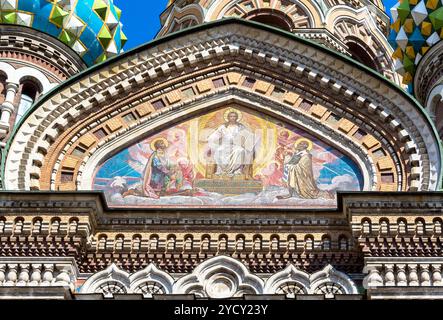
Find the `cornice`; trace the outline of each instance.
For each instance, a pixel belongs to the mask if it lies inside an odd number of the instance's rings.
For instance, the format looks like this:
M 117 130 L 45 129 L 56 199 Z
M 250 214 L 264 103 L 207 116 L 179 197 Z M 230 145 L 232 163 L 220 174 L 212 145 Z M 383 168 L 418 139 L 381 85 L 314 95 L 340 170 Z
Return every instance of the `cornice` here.
M 70 48 L 57 39 L 28 27 L 0 24 L 0 51 L 5 51 L 20 52 L 29 55 L 34 56 L 40 60 L 44 61 L 53 66 L 68 79 L 78 73 L 86 69 L 86 65 L 78 55 Z

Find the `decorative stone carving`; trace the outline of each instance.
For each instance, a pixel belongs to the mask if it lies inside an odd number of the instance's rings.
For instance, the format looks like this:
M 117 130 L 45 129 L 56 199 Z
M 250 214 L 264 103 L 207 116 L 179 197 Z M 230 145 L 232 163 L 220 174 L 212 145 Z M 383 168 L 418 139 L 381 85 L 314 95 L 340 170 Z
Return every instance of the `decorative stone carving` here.
M 87 280 L 81 288 L 81 293 L 103 293 L 107 297 L 112 297 L 113 294 L 118 293 L 126 293 L 127 289 L 130 284 L 129 275 L 127 272 L 120 270 L 114 263 L 105 270 L 94 275 Z
M 119 282 L 115 281 L 106 281 L 108 282 L 104 282 L 97 287 L 94 292 L 95 293 L 101 293 L 106 298 L 111 298 L 116 294 L 123 294 L 127 293 L 125 286 Z
M 286 269 L 271 276 L 266 282 L 264 289 L 264 294 L 285 294 L 289 297 L 293 297 L 294 294 L 307 294 L 310 290 L 310 278 L 309 274 L 298 269 L 294 265 L 290 264 Z
M 388 258 L 382 257 L 378 258 L 374 257 L 367 260 L 365 270 L 368 274 L 363 283 L 365 288 L 374 290 L 385 287 L 438 287 L 442 286 L 442 271 L 443 259 L 439 258 L 426 258 L 416 257 L 412 258 L 394 257 Z M 384 260 L 388 263 L 383 263 Z
M 174 279 L 167 273 L 158 269 L 155 265 L 151 264 L 149 266 L 142 270 L 134 274 L 129 277 L 130 285 L 129 292 L 140 293 L 147 297 L 151 297 L 155 294 L 172 294 L 173 290 L 172 291 Z
M 259 294 L 263 293 L 263 287 L 264 283 L 262 279 L 250 273 L 244 265 L 235 259 L 225 256 L 219 256 L 214 258 L 207 260 L 198 266 L 192 274 L 185 276 L 177 281 L 174 285 L 174 292 L 177 294 L 189 294 L 193 292 L 197 292 L 205 297 L 214 298 L 230 298 L 236 296 L 242 296 L 241 292 L 246 290 L 247 293 Z
M 367 282 L 366 287 L 370 288 L 369 287 L 373 286 L 375 287 L 383 285 L 383 279 L 380 274 L 380 271 L 376 268 L 372 268 L 370 271 L 369 275 L 366 280 Z
M 311 287 L 310 292 L 315 294 L 319 294 L 324 293 L 328 299 L 335 294 L 358 294 L 357 288 L 354 282 L 345 274 L 337 270 L 333 266 L 329 265 L 322 270 L 315 273 L 310 276 Z
M 126 272 L 121 270 L 114 264 L 113 264 L 105 270 L 94 275 L 85 282 L 80 291 L 82 294 L 101 293 L 107 298 L 112 298 L 114 294 L 121 294 L 125 293 L 136 294 L 141 294 L 146 298 L 150 298 L 155 294 L 172 294 L 172 288 L 174 280 L 170 275 L 158 269 L 155 265 L 151 264 L 144 269 L 131 275 Z
M 77 278 L 77 270 L 73 263 L 74 262 L 62 262 L 44 263 L 31 259 L 14 260 L 10 258 L 5 258 L 5 264 L 0 260 L 0 286 L 11 287 L 69 287 L 73 292 L 74 288 L 74 284 Z

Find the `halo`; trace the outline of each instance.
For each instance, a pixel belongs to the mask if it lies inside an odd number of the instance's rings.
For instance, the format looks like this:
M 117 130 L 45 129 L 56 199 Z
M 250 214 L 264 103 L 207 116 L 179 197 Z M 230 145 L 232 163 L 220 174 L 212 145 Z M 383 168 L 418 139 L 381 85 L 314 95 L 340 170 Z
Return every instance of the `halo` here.
M 309 145 L 308 146 L 307 150 L 310 151 L 313 149 L 313 142 L 310 140 L 305 138 L 301 138 L 299 139 L 295 142 L 294 147 L 296 148 L 300 143 L 305 142 Z
M 230 108 L 226 111 L 225 111 L 224 115 L 224 119 L 227 123 L 229 121 L 228 117 L 230 113 L 236 113 L 238 116 L 238 122 L 240 122 L 241 121 L 243 116 L 241 112 L 240 111 L 233 108 Z
M 151 150 L 156 151 L 158 150 L 156 148 L 155 145 L 158 141 L 163 141 L 165 144 L 167 148 L 169 145 L 169 143 L 167 139 L 163 138 L 156 138 L 158 139 L 154 139 L 150 144 Z

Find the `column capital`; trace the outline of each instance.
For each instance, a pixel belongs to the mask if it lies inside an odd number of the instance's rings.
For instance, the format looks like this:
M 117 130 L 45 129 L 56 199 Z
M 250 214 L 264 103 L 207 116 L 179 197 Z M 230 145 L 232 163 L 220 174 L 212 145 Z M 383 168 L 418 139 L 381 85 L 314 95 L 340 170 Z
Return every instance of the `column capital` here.
M 12 90 L 16 92 L 19 88 L 19 84 L 18 83 L 10 82 L 6 82 L 6 89 L 7 91 L 11 90 L 12 92 Z
M 10 124 L 8 123 L 6 123 L 0 120 L 0 136 L 3 132 L 5 135 L 9 132 L 10 126 Z
M 6 111 L 12 114 L 13 113 L 15 108 L 14 107 L 13 103 L 9 101 L 4 101 L 0 106 L 0 110 L 2 111 Z

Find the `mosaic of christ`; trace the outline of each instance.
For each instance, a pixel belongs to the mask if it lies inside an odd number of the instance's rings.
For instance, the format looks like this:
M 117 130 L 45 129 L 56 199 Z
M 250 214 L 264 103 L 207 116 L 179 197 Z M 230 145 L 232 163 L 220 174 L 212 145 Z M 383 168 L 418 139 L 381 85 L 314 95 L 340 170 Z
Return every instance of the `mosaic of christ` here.
M 361 191 L 363 182 L 359 169 L 348 157 L 301 130 L 260 114 L 238 107 L 228 107 L 193 119 L 175 126 L 148 138 L 124 150 L 105 162 L 96 172 L 94 180 L 94 189 L 104 191 L 110 206 L 143 207 L 191 206 L 208 207 L 268 207 L 266 206 L 307 208 L 314 207 L 336 207 L 336 191 Z

